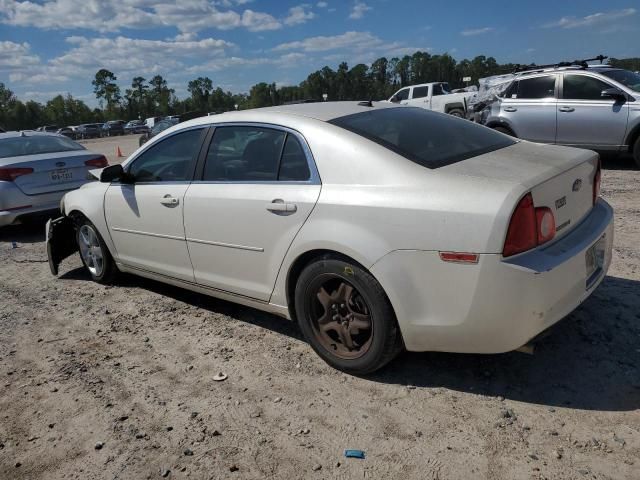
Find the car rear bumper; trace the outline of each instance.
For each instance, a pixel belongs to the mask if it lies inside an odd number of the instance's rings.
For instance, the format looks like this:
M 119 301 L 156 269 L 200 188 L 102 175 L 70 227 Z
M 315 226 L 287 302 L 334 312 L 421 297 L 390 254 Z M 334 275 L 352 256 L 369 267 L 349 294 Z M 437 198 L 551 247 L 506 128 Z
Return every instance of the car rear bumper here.
M 24 218 L 41 214 L 48 214 L 59 210 L 60 200 L 67 191 L 61 191 L 37 195 L 26 195 L 16 186 L 11 182 L 0 182 L 0 227 L 9 225 L 19 222 Z
M 371 269 L 384 288 L 395 310 L 407 349 L 413 351 L 441 351 L 475 353 L 500 353 L 516 349 L 568 315 L 593 293 L 605 276 L 610 264 L 613 239 L 613 210 L 604 200 L 600 200 L 584 220 L 569 233 L 550 245 L 507 259 L 498 254 L 482 254 L 477 264 L 448 263 L 441 260 L 438 252 L 411 250 L 394 251 L 377 262 Z M 598 270 L 588 275 L 586 253 L 597 243 L 601 254 Z

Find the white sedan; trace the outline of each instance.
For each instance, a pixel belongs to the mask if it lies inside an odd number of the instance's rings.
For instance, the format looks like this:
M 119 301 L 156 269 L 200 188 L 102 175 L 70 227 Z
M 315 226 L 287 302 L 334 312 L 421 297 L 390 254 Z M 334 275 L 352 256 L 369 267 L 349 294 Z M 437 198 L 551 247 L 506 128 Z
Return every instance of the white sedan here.
M 256 109 L 201 118 L 176 125 L 149 141 L 121 165 L 109 166 L 97 174 L 101 179 L 63 197 L 63 216 L 47 226 L 47 242 L 52 272 L 57 275 L 59 261 L 77 250 L 94 281 L 109 283 L 120 270 L 236 302 L 296 320 L 313 349 L 332 366 L 352 373 L 367 373 L 382 367 L 401 350 L 497 353 L 519 348 L 570 313 L 596 289 L 610 265 L 613 234 L 613 211 L 599 196 L 600 172 L 599 156 L 590 151 L 520 141 L 470 122 L 416 108 L 369 102 L 328 102 Z

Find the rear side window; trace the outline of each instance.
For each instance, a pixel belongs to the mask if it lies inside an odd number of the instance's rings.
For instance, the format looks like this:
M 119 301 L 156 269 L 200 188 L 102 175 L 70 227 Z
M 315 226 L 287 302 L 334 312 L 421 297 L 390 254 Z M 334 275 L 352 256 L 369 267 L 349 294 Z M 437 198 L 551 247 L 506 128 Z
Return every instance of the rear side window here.
M 424 86 L 420 87 L 414 87 L 413 90 L 413 94 L 412 98 L 414 99 L 427 97 L 428 93 L 428 88 L 427 86 Z
M 65 137 L 38 135 L 29 136 L 30 135 L 0 139 L 0 158 L 5 158 L 17 156 L 22 156 L 42 154 L 70 151 L 84 150 L 83 146 Z
M 601 97 L 601 92 L 611 86 L 595 78 L 581 75 L 565 75 L 563 85 L 563 99 L 590 100 L 609 100 L 609 99 Z
M 517 90 L 512 91 L 510 88 L 511 97 L 521 99 L 534 99 L 553 98 L 555 95 L 555 76 L 544 76 L 542 77 L 538 77 L 519 80 L 517 83 Z
M 202 179 L 206 181 L 228 182 L 285 181 L 308 181 L 311 177 L 308 160 L 302 145 L 295 135 L 281 130 L 263 127 L 243 126 L 223 126 L 216 129 L 208 151 Z
M 471 122 L 454 118 L 448 115 L 440 114 L 414 107 L 402 107 L 400 108 L 383 108 L 336 118 L 329 122 L 333 124 L 369 139 L 422 166 L 433 169 L 448 165 L 485 153 L 500 149 L 515 144 L 514 140 L 490 129 Z

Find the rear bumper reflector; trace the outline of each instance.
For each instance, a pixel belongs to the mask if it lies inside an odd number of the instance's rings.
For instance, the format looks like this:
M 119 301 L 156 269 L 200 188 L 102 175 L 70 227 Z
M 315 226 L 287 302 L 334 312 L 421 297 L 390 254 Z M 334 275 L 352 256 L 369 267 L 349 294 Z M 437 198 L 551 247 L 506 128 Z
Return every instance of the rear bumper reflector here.
M 448 262 L 461 263 L 467 263 L 474 264 L 478 263 L 479 255 L 474 253 L 458 252 L 439 252 L 439 255 L 442 261 Z

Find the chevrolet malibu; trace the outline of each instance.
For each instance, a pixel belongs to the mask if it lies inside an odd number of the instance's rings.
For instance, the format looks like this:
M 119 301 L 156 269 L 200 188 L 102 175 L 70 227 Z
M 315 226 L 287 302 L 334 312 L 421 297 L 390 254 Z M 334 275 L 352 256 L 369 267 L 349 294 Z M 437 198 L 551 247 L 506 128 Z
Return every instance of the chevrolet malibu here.
M 88 151 L 81 145 L 62 135 L 40 132 L 8 132 L 0 134 L 0 227 L 19 222 L 31 216 L 47 215 L 58 210 L 60 200 L 65 193 L 87 183 L 88 170 L 107 166 L 107 161 L 104 156 Z
M 599 196 L 600 158 L 591 151 L 521 141 L 464 120 L 416 108 L 371 102 L 326 102 L 241 111 L 196 119 L 169 128 L 136 151 L 126 162 L 95 172 L 100 179 L 64 196 L 61 216 L 47 225 L 47 247 L 52 272 L 56 275 L 60 261 L 77 250 L 92 279 L 109 283 L 120 270 L 264 310 L 296 321 L 313 349 L 331 366 L 360 375 L 381 368 L 401 350 L 495 353 L 517 349 L 573 311 L 600 284 L 610 264 L 613 235 L 613 209 Z

